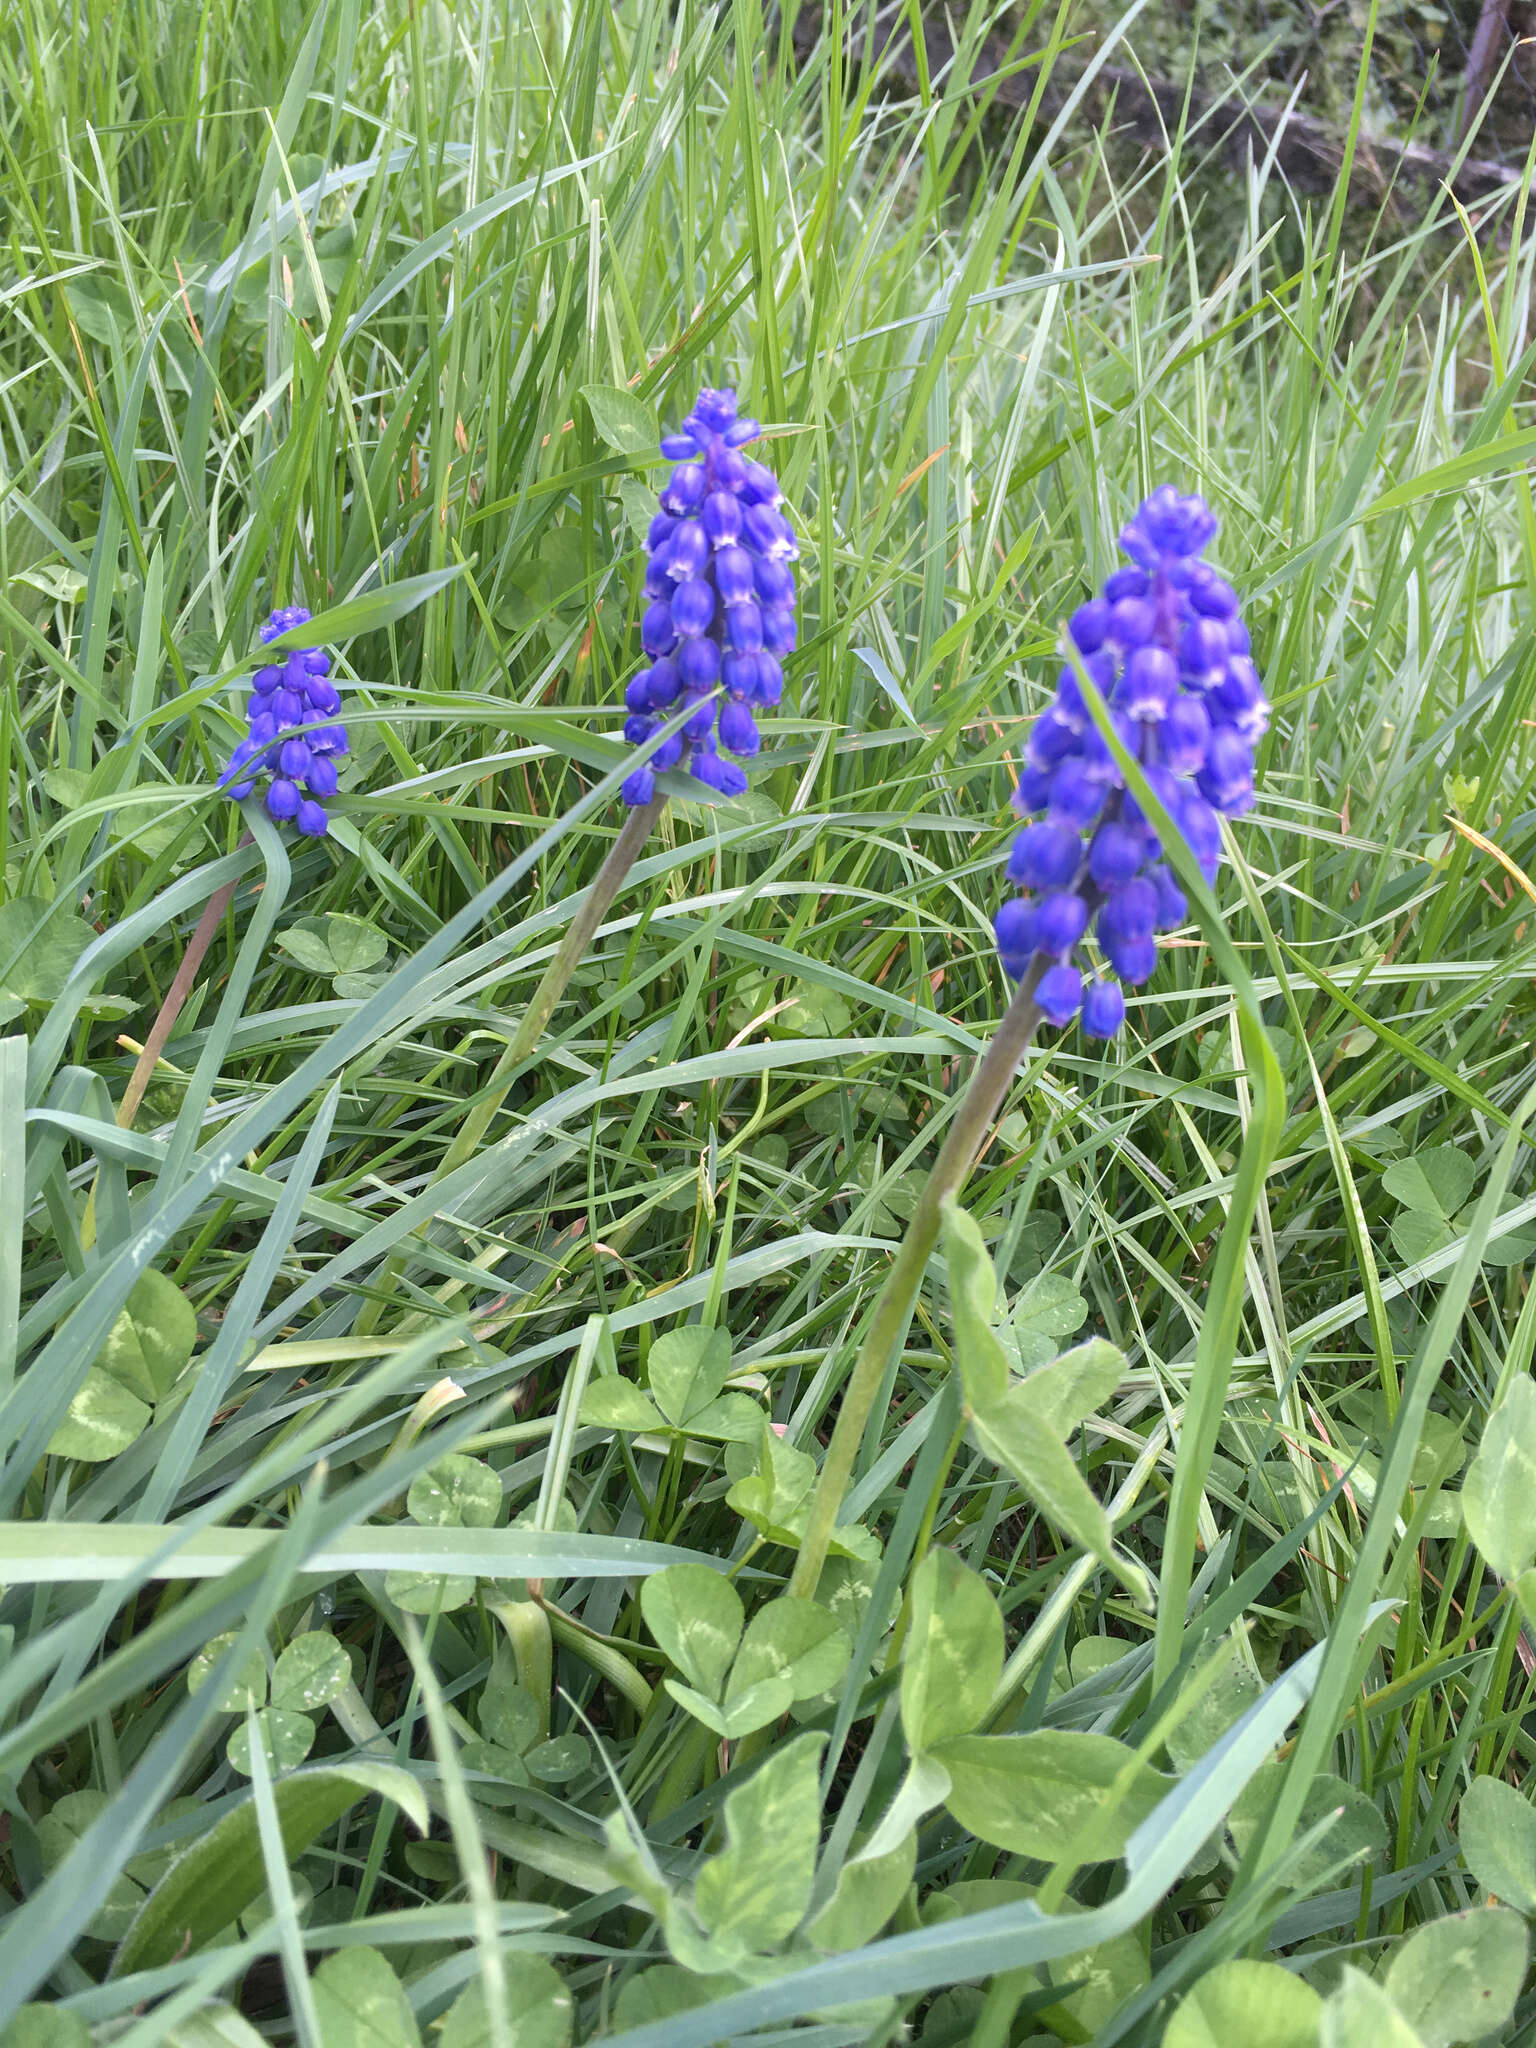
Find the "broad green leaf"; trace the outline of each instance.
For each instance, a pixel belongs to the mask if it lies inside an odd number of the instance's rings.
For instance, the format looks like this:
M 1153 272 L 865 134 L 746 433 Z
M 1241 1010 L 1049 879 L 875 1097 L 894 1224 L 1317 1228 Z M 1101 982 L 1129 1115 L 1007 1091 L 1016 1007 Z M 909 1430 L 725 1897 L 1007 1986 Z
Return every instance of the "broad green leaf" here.
M 851 1006 L 841 994 L 807 979 L 794 979 L 787 983 L 784 992 L 785 1007 L 773 1021 L 782 1030 L 803 1036 L 837 1038 L 848 1033 L 852 1018 Z
M 465 1743 L 460 1753 L 460 1761 L 465 1771 L 483 1773 L 511 1785 L 529 1785 L 531 1778 L 519 1754 L 496 1743 L 474 1738 Z
M 770 1679 L 782 1679 L 788 1683 L 790 1701 L 804 1701 L 831 1690 L 843 1678 L 851 1653 L 851 1642 L 834 1617 L 814 1601 L 785 1596 L 768 1602 L 750 1618 L 731 1670 L 726 1693 L 727 1707 L 750 1688 Z
M 1051 1964 L 1048 1972 L 1036 1972 L 1040 1982 L 1062 1987 L 1073 1986 L 1059 2001 L 1061 2009 L 1073 2019 L 1085 2038 L 1096 2038 L 1126 2003 L 1150 1982 L 1151 1972 L 1143 1937 L 1133 1930 L 1094 1945 Z M 1070 1901 L 1065 1910 L 1073 1911 Z
M 687 1435 L 715 1441 L 727 1441 L 751 1444 L 757 1442 L 764 1420 L 763 1408 L 747 1394 L 733 1392 L 719 1396 L 691 1414 L 686 1425 Z
M 411 1570 L 395 1569 L 385 1574 L 385 1594 L 404 1612 L 422 1616 L 451 1613 L 469 1604 L 474 1597 L 476 1580 L 468 1575 L 427 1573 Z
M 662 1432 L 667 1428 L 666 1421 L 654 1403 L 632 1382 L 611 1374 L 590 1380 L 583 1393 L 579 1414 L 581 1422 L 591 1426 L 635 1432 Z
M 510 2048 L 567 2048 L 573 2032 L 574 2008 L 572 1997 L 552 1964 L 540 1956 L 504 1949 L 501 1956 L 505 1983 L 505 2036 Z M 437 2048 L 494 2048 L 482 1981 L 470 1984 L 449 2009 L 436 2040 Z
M 916 1833 L 908 1833 L 892 1849 L 877 1857 L 855 1857 L 844 1863 L 832 1900 L 808 1923 L 807 1936 L 816 1947 L 832 1953 L 860 1947 L 876 1938 L 885 1927 L 912 1883 L 916 1853 Z
M 1340 1984 L 1324 2004 L 1319 2025 L 1319 2048 L 1425 2048 L 1415 2031 L 1403 2017 L 1388 1993 L 1371 1979 L 1346 1964 Z
M 1042 1429 L 1030 1403 L 1026 1384 L 1015 1385 L 1003 1400 L 972 1416 L 972 1429 L 979 1448 L 995 1462 L 1012 1472 L 1051 1522 L 1070 1539 L 1081 1544 L 1127 1583 L 1139 1599 L 1146 1600 L 1146 1582 L 1138 1567 L 1113 1553 L 1108 1515 L 1083 1478 L 1073 1455 L 1060 1438 Z
M 1066 1352 L 1030 1372 L 1022 1384 L 1026 1399 L 1020 1405 L 1029 1407 L 1038 1418 L 1041 1428 L 1065 1440 L 1112 1396 L 1127 1368 L 1124 1353 L 1104 1339 L 1093 1339 Z
M 312 1976 L 312 1993 L 325 2048 L 420 2048 L 421 2038 L 408 1997 L 389 1962 L 378 1949 L 364 1946 L 340 1949 L 326 1958 Z
M 92 2048 L 92 2032 L 81 2017 L 56 2006 L 33 2003 L 21 2006 L 0 2036 L 0 2048 Z
M 657 495 L 635 476 L 623 475 L 614 480 L 613 485 L 623 506 L 627 524 L 638 540 L 644 540 L 656 515 L 657 507 Z
M 1468 1533 L 1489 1565 L 1503 1578 L 1516 1579 L 1536 1558 L 1536 1382 L 1522 1374 L 1516 1377 L 1485 1427 L 1483 1438 L 1461 1485 L 1461 1503 Z
M 113 1801 L 105 1791 L 87 1789 L 62 1795 L 37 1824 L 38 1846 L 44 1871 L 51 1872 L 67 1857 L 90 1826 L 108 1811 Z M 95 1939 L 114 1942 L 120 1940 L 147 1896 L 145 1884 L 126 1872 L 115 1879 L 106 1898 L 88 1925 L 87 1932 Z
M 1331 1824 L 1325 1834 L 1287 1875 L 1299 1892 L 1335 1875 L 1343 1864 L 1377 1856 L 1388 1847 L 1389 1830 L 1381 1811 L 1361 1789 L 1336 1776 L 1321 1774 L 1309 1785 L 1296 1826 L 1297 1835 L 1305 1834 L 1327 1819 Z M 1239 1853 L 1245 1854 L 1266 1821 L 1286 1765 L 1274 1759 L 1260 1768 L 1233 1806 L 1226 1823 Z
M 1386 1990 L 1427 2048 L 1439 2048 L 1498 2035 L 1512 2015 L 1525 1977 L 1529 1945 L 1524 1919 L 1505 1907 L 1485 1907 L 1449 1915 L 1420 1926 L 1393 1951 L 1385 1979 Z
M 226 1814 L 179 1856 L 146 1900 L 114 1959 L 113 1973 L 121 1975 L 162 1965 L 211 1941 L 263 1893 L 265 1876 L 255 1802 L 248 1799 Z M 284 1849 L 292 1863 L 351 1806 L 376 1793 L 400 1806 L 424 1835 L 430 1822 L 424 1796 L 415 1778 L 393 1766 L 359 1762 L 324 1765 L 286 1777 L 271 1787 Z
M 663 1687 L 667 1694 L 696 1719 L 723 1740 L 727 1735 L 727 1724 L 723 1709 L 719 1705 L 697 1689 L 686 1685 L 670 1676 L 663 1679 Z M 763 1724 L 776 1717 L 776 1710 L 765 1715 Z M 789 1703 L 786 1690 L 783 1696 L 783 1710 L 787 1710 Z M 755 1708 L 755 1699 L 749 1704 Z
M 764 1419 L 759 1437 L 757 1467 L 744 1447 L 729 1446 L 725 1455 L 726 1468 L 734 1482 L 727 1494 L 728 1504 L 765 1534 L 787 1526 L 809 1493 L 817 1474 L 814 1460 L 778 1437 Z
M 54 904 L 39 896 L 20 895 L 0 904 L 0 995 L 23 1003 L 50 1004 L 62 991 L 72 969 L 96 935 L 90 926 L 62 903 Z
M 1474 1164 L 1461 1149 L 1453 1146 L 1439 1146 L 1390 1163 L 1383 1175 L 1383 1189 L 1408 1210 L 1448 1221 L 1460 1211 L 1470 1195 L 1476 1177 Z
M 268 1706 L 255 1713 L 257 1739 L 261 1742 L 270 1774 L 277 1775 L 295 1769 L 304 1761 L 314 1742 L 316 1730 L 313 1722 L 306 1714 Z M 226 1755 L 232 1767 L 242 1775 L 251 1776 L 251 1737 L 248 1723 L 242 1720 L 230 1734 L 226 1747 Z
M 673 1963 L 660 1963 L 631 1976 L 620 1988 L 614 2003 L 614 2026 L 616 2031 L 664 2021 L 702 2005 L 736 1987 L 737 1981 L 733 1976 L 702 1977 Z
M 294 1638 L 277 1659 L 270 1683 L 271 1706 L 297 1712 L 316 1712 L 340 1695 L 351 1679 L 351 1663 L 345 1648 L 325 1630 L 309 1631 Z
M 746 1783 L 728 1794 L 723 1805 L 727 1847 L 704 1864 L 695 1882 L 694 1911 L 705 1930 L 756 1953 L 773 1948 L 788 1938 L 804 1915 L 812 1889 L 820 1826 L 819 1763 L 826 1737 L 809 1732 L 776 1749 Z
M 1044 1861 L 1096 1862 L 1120 1857 L 1129 1836 L 1169 1789 L 1172 1781 L 1136 1758 L 1133 1751 L 1106 1735 L 1042 1729 L 1019 1735 L 965 1735 L 934 1745 L 931 1755 L 951 1777 L 945 1804 L 962 1825 L 987 1842 Z M 1124 1789 L 1114 1791 L 1124 1773 Z
M 978 1225 L 951 1196 L 942 1205 L 942 1226 L 946 1253 L 956 1363 L 959 1367 L 966 1405 L 969 1410 L 990 1409 L 1005 1397 L 1009 1384 L 1009 1359 L 994 1329 L 997 1292 L 996 1274 Z
M 728 1704 L 721 1710 L 719 1728 L 723 1738 L 737 1740 L 784 1717 L 793 1703 L 793 1687 L 787 1676 L 775 1675 L 760 1680 L 731 1697 Z
M 339 971 L 339 964 L 332 955 L 322 921 L 318 919 L 288 927 L 277 935 L 276 944 L 308 972 L 328 977 Z
M 946 1738 L 970 1733 L 984 1718 L 1001 1675 L 1006 1652 L 1003 1616 L 985 1582 L 948 1549 L 933 1549 L 924 1558 L 911 1580 L 909 1628 L 902 1651 L 900 1713 L 909 1751 L 919 1754 Z
M 1317 2048 L 1323 2002 L 1317 1992 L 1300 1977 L 1276 1964 L 1238 1957 L 1219 1964 L 1195 1984 L 1172 2015 L 1164 2035 L 1162 2048 L 1289 2048 Z
M 197 1337 L 195 1313 L 185 1296 L 165 1275 L 150 1269 L 137 1280 L 94 1365 L 143 1402 L 154 1404 L 169 1391 L 189 1363 Z
M 500 1479 L 483 1460 L 455 1452 L 435 1461 L 412 1482 L 407 1495 L 407 1509 L 413 1519 L 424 1526 L 488 1528 L 495 1524 L 503 1499 Z
M 1017 1370 L 1031 1371 L 1057 1354 L 1061 1340 L 1080 1329 L 1088 1314 L 1088 1304 L 1071 1281 L 1061 1274 L 1041 1271 L 1013 1300 L 1010 1316 L 1002 1331 L 1003 1344 L 1013 1355 Z
M 1536 1810 L 1527 1794 L 1490 1775 L 1475 1778 L 1461 1800 L 1459 1830 L 1461 1851 L 1479 1887 L 1529 1916 L 1536 1915 Z
M 148 1425 L 152 1414 L 150 1407 L 101 1370 L 92 1366 L 70 1403 L 64 1419 L 48 1441 L 48 1453 L 90 1463 L 107 1461 L 130 1447 Z
M 242 1714 L 249 1708 L 259 1708 L 265 1704 L 268 1694 L 268 1677 L 265 1659 L 259 1649 L 251 1652 L 244 1666 L 224 1682 L 216 1704 L 221 1712 Z M 213 1637 L 189 1663 L 186 1680 L 189 1693 L 197 1693 L 207 1681 L 217 1660 L 238 1641 L 237 1631 Z
M 715 1399 L 729 1374 L 731 1359 L 730 1338 L 725 1331 L 696 1324 L 666 1333 L 652 1344 L 647 1365 L 647 1375 L 652 1395 L 667 1420 L 681 1428 Z
M 586 1738 L 578 1732 L 569 1732 L 535 1744 L 524 1752 L 521 1760 L 530 1776 L 542 1782 L 559 1783 L 578 1777 L 591 1767 L 591 1750 Z
M 586 401 L 598 436 L 609 448 L 622 455 L 631 456 L 655 451 L 659 447 L 660 429 L 654 409 L 644 400 L 631 391 L 599 384 L 580 387 L 580 394 Z
M 741 1637 L 746 1613 L 739 1595 L 728 1579 L 704 1565 L 681 1564 L 652 1575 L 641 1584 L 641 1613 L 654 1640 L 692 1686 L 711 1698 L 718 1698 Z
M 265 2038 L 234 2008 L 225 2003 L 202 2008 L 196 2013 L 181 2021 L 163 2036 L 162 2048 L 269 2048 Z
M 1167 1750 L 1180 1772 L 1190 1769 L 1262 1695 L 1262 1683 L 1242 1657 L 1236 1644 L 1229 1643 L 1226 1661 L 1219 1675 L 1200 1685 L 1195 1700 L 1167 1735 Z
M 539 1705 L 531 1693 L 511 1678 L 504 1665 L 497 1665 L 483 1692 L 478 1712 L 480 1730 L 490 1741 L 519 1756 L 539 1737 L 543 1719 Z
M 1390 1232 L 1392 1247 L 1398 1259 L 1405 1265 L 1416 1265 L 1453 1241 L 1452 1226 L 1436 1214 L 1418 1210 L 1404 1210 L 1392 1222 Z
M 326 939 L 329 953 L 337 971 L 349 974 L 365 974 L 387 956 L 389 940 L 376 926 L 364 919 L 344 913 L 329 913 L 326 920 Z

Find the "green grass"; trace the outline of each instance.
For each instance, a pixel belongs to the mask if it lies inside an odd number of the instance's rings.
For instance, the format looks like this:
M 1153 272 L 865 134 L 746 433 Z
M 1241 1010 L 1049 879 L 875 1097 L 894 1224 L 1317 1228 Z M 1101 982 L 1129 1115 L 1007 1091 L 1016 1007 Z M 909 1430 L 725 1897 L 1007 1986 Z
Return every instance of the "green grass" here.
M 1522 1783 L 1536 1758 L 1519 1542 L 1469 1541 L 1455 1488 L 1492 1407 L 1532 1366 L 1536 1191 L 1525 1112 L 1536 967 L 1536 534 L 1525 312 L 1536 251 L 1521 196 L 1465 229 L 1447 200 L 1414 226 L 1211 180 L 1200 131 L 1145 159 L 1061 116 L 1006 117 L 967 73 L 982 34 L 1006 26 L 1027 81 L 1054 76 L 1072 14 L 969 15 L 955 70 L 930 97 L 824 42 L 797 68 L 749 0 L 728 10 L 225 7 L 22 5 L 0 47 L 7 211 L 0 338 L 0 1436 L 1 2015 L 15 2043 L 547 2043 L 621 2033 L 679 2048 L 803 2021 L 797 2041 L 1156 2042 L 1192 1982 L 1232 1957 L 1279 1959 L 1333 2001 L 1330 2040 L 1365 2038 L 1343 1965 L 1381 1975 L 1418 2023 L 1406 1937 L 1491 1890 L 1458 1810 L 1475 1775 Z M 1207 493 L 1276 709 L 1260 788 L 1216 891 L 1223 921 L 1181 934 L 1111 1050 L 1055 1034 L 1031 1054 L 963 1200 L 1020 1314 L 1124 1351 L 1118 1386 L 1072 1442 L 1125 1554 L 1194 1596 L 1145 1609 L 964 1434 L 958 1379 L 979 1342 L 934 1263 L 843 1507 L 865 1531 L 819 1589 L 844 1636 L 832 1676 L 726 1753 L 661 1680 L 701 1687 L 643 1583 L 668 1563 L 730 1566 L 748 1614 L 775 1613 L 796 1553 L 742 1518 L 718 1441 L 631 1435 L 578 1413 L 613 1368 L 640 1384 L 679 1330 L 727 1332 L 736 1386 L 815 1460 L 926 1165 L 1007 996 L 989 941 L 1023 724 L 1051 686 L 1059 619 L 1113 563 L 1119 523 L 1164 478 Z M 747 799 L 670 805 L 546 1034 L 467 1162 L 439 1173 L 613 839 L 652 450 L 615 451 L 582 389 L 626 389 L 667 426 L 704 383 L 739 383 L 802 534 L 800 653 Z M 1090 1731 L 1129 1745 L 1114 1825 L 1165 1801 L 1125 1855 L 991 1845 L 923 1791 L 915 1674 L 950 1626 L 991 1732 Z M 331 837 L 301 843 L 215 794 L 261 620 L 287 601 L 329 616 L 354 749 Z M 819 1842 L 814 1914 L 884 1815 L 894 1888 L 843 1948 L 786 1930 L 734 1949 L 684 1906 L 702 1867 L 761 1905 Z M 195 927 L 229 893 L 136 1116 L 119 1112 Z M 225 1749 L 265 1698 L 304 1721 L 314 1778 Z M 117 1395 L 135 1283 L 152 1403 Z M 73 1405 L 110 1457 L 48 1449 Z M 188 1664 L 222 1635 L 238 1637 L 212 1683 L 189 1691 Z M 429 2028 L 476 1982 L 492 2017 Z M 730 1596 L 675 1578 L 684 1623 Z M 1536 2039 L 1536 2001 L 1521 1999 L 1497 2038 Z M 936 1596 L 937 1551 L 977 1575 Z

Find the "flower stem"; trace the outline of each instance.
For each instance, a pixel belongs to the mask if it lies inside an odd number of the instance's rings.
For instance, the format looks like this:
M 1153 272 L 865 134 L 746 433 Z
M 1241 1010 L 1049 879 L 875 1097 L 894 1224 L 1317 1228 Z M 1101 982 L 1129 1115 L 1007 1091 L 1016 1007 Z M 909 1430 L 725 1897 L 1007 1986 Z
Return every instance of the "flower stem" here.
M 506 1096 L 512 1074 L 533 1053 L 574 972 L 665 806 L 666 797 L 658 795 L 645 805 L 633 809 L 547 967 L 513 1039 L 492 1070 L 489 1092 L 472 1110 L 446 1152 L 433 1179 L 444 1177 L 471 1158 Z
M 890 1357 L 902 1340 L 940 1230 L 942 1201 L 961 1188 L 975 1163 L 1042 1015 L 1032 994 L 1049 961 L 1039 957 L 1023 981 L 976 1068 L 923 1189 L 878 1298 L 851 1373 L 813 1496 L 805 1533 L 789 1587 L 790 1595 L 809 1599 L 815 1593 L 841 1505 Z

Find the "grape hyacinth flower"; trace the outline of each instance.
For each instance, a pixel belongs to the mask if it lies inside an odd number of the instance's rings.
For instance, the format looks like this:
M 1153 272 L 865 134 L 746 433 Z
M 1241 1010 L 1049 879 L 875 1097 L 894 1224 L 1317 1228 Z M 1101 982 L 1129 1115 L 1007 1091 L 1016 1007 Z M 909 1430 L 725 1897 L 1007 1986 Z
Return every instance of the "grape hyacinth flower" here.
M 1211 883 L 1221 860 L 1220 815 L 1239 816 L 1254 800 L 1254 747 L 1268 727 L 1269 709 L 1233 589 L 1202 556 L 1218 525 L 1204 498 L 1163 486 L 1151 494 L 1119 535 L 1130 564 L 1109 576 L 1101 593 L 1073 612 L 1068 629 L 1083 666 L 1108 707 L 1120 738 Z M 1064 1026 L 1078 1015 L 1088 1036 L 1108 1039 L 1121 1028 L 1125 1007 L 1121 984 L 1147 981 L 1157 960 L 1156 934 L 1182 922 L 1188 903 L 1162 856 L 1159 841 L 1090 713 L 1073 666 L 1061 669 L 1055 698 L 1032 728 L 1014 806 L 1031 821 L 1014 839 L 1008 877 L 1028 893 L 1006 901 L 994 921 L 1001 962 L 1011 977 L 1022 978 L 1038 955 L 1049 960 L 1035 988 L 1035 1002 L 1049 1022 Z M 1086 980 L 1073 955 L 1091 928 L 1112 975 Z
M 799 550 L 770 469 L 740 452 L 762 433 L 757 421 L 739 416 L 735 391 L 703 389 L 681 432 L 662 438 L 662 453 L 676 462 L 646 537 L 647 567 L 641 637 L 648 663 L 627 686 L 625 740 L 638 746 L 685 706 L 692 714 L 623 784 L 623 799 L 634 808 L 652 801 L 655 773 L 680 765 L 724 796 L 740 794 L 748 781 L 738 762 L 754 758 L 761 744 L 754 713 L 778 705 L 783 689 L 782 657 L 796 646 L 794 562 Z
M 341 700 L 329 674 L 332 658 L 322 649 L 304 649 L 256 671 L 248 711 L 248 733 L 236 746 L 221 782 L 237 800 L 249 796 L 260 773 L 269 775 L 264 804 L 272 819 L 293 821 L 302 834 L 318 838 L 328 830 L 325 803 L 338 789 L 336 757 L 350 751 L 345 725 L 335 722 Z M 264 643 L 310 621 L 311 613 L 301 606 L 275 609 L 259 634 Z

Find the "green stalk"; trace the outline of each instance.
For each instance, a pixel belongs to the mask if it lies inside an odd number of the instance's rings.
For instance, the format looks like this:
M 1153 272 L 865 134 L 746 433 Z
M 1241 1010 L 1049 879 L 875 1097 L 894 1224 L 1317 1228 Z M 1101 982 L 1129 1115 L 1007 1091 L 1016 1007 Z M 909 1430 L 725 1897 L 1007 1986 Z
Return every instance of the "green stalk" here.
M 513 1039 L 492 1070 L 489 1092 L 469 1113 L 430 1178 L 435 1184 L 472 1158 L 508 1092 L 513 1074 L 533 1053 L 570 980 L 665 806 L 666 798 L 658 794 L 647 804 L 633 809 L 547 967 Z M 392 1253 L 380 1273 L 374 1300 L 366 1304 L 356 1323 L 356 1335 L 371 1335 L 406 1259 L 403 1250 Z M 429 1225 L 423 1221 L 414 1233 L 421 1236 Z
M 1049 962 L 1041 957 L 1032 965 L 980 1060 L 920 1196 L 877 1301 L 845 1391 L 836 1424 L 812 1498 L 806 1530 L 789 1587 L 792 1597 L 813 1597 L 857 1455 L 892 1354 L 902 1342 L 930 1258 L 938 1240 L 943 1199 L 960 1191 L 981 1151 L 1042 1014 L 1034 1000 L 1034 990 Z
M 434 1178 L 444 1177 L 472 1157 L 505 1097 L 513 1072 L 533 1053 L 573 974 L 665 806 L 666 798 L 658 794 L 647 804 L 633 809 L 541 979 L 514 1038 L 493 1069 L 490 1093 L 472 1110 L 446 1152 Z

